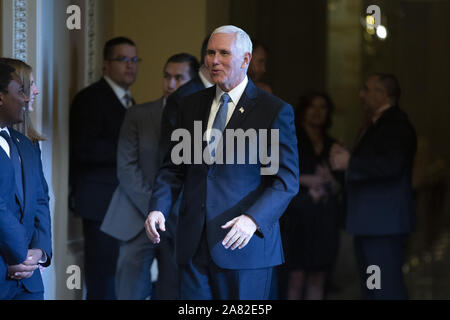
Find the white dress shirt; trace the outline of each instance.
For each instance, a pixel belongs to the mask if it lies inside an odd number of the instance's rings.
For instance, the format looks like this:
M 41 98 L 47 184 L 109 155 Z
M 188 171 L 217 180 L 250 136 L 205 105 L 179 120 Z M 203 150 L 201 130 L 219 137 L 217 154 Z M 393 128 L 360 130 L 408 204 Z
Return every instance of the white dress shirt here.
M 228 92 L 227 92 L 230 97 L 228 104 L 228 110 L 227 114 L 226 125 L 227 125 L 246 87 L 248 83 L 248 77 L 246 76 L 242 82 L 234 88 Z M 207 128 L 207 141 L 211 140 L 210 139 L 212 126 L 220 105 L 220 99 L 224 92 L 217 84 L 216 89 L 216 95 L 213 101 L 210 111 Z
M 131 98 L 131 94 L 129 90 L 126 90 L 117 84 L 110 78 L 108 76 L 104 76 L 104 78 L 109 85 L 110 85 L 117 97 L 124 107 L 128 109 L 131 105 L 127 105 L 127 100 L 125 99 L 125 95 L 128 94 Z
M 8 156 L 9 158 L 10 156 L 10 148 L 8 143 L 1 135 L 0 137 L 0 144 L 1 148 L 5 151 Z M 5 128 L 0 128 L 0 131 L 6 131 L 9 136 L 10 136 L 9 129 L 8 131 L 7 127 L 3 127 Z

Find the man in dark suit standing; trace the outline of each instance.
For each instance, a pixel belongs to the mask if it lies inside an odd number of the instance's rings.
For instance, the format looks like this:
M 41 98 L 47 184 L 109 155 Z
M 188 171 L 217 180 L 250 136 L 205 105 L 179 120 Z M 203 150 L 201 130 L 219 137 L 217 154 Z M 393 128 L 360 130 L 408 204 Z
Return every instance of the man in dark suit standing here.
M 28 138 L 11 128 L 15 124 L 23 122 L 23 110 L 28 99 L 25 95 L 23 85 L 19 77 L 14 73 L 14 69 L 0 62 L 0 299 L 29 300 L 43 300 L 44 290 L 39 265 L 46 266 L 50 265 L 51 255 L 51 231 L 48 197 L 45 193 L 41 182 L 42 172 L 39 158 L 32 143 Z
M 298 155 L 292 107 L 283 101 L 255 87 L 246 75 L 251 58 L 252 46 L 250 38 L 244 31 L 234 26 L 224 26 L 215 30 L 210 37 L 205 62 L 215 86 L 184 98 L 181 102 L 177 119 L 177 133 L 188 134 L 187 140 L 193 140 L 188 145 L 192 152 L 182 149 L 184 161 L 177 165 L 179 159 L 174 154 L 176 144 L 172 145 L 156 178 L 146 225 L 147 236 L 155 243 L 159 243 L 161 239 L 156 227 L 165 232 L 165 222 L 180 191 L 184 187 L 180 206 L 176 242 L 176 253 L 180 271 L 180 299 L 267 299 L 270 287 L 272 267 L 284 261 L 278 221 L 291 199 L 298 192 Z M 220 144 L 227 145 L 217 133 L 223 133 L 224 129 L 254 131 L 256 141 L 263 141 L 263 132 L 270 132 L 271 138 L 279 133 L 279 139 L 265 146 L 267 151 L 276 158 L 271 164 L 278 166 L 278 170 L 268 175 L 261 174 L 268 164 L 260 159 L 250 162 L 247 152 L 253 145 L 247 139 L 238 149 L 237 157 L 245 156 L 246 160 L 243 164 L 237 163 L 232 153 L 220 151 Z M 225 164 L 221 161 L 215 161 L 221 158 L 231 160 Z M 202 152 L 202 136 L 209 144 L 204 143 Z M 229 139 L 236 147 L 235 139 Z
M 119 259 L 117 263 L 116 280 L 116 294 L 118 299 L 129 300 L 143 300 L 150 296 L 159 299 L 176 299 L 178 293 L 177 268 L 174 256 L 174 233 L 176 225 L 176 219 L 168 226 L 170 229 L 164 241 L 157 246 L 150 242 L 144 230 L 144 224 L 148 211 L 148 201 L 152 193 L 154 177 L 161 164 L 159 152 L 159 143 L 161 127 L 161 116 L 164 109 L 166 99 L 180 86 L 188 81 L 197 74 L 199 68 L 197 59 L 191 55 L 182 53 L 171 56 L 164 65 L 163 80 L 163 96 L 156 101 L 134 106 L 127 111 L 119 136 L 117 174 L 120 182 L 114 194 L 100 229 L 120 241 Z M 152 289 L 150 268 L 155 255 L 158 260 L 158 280 L 156 288 L 156 296 Z
M 201 51 L 201 55 L 200 68 L 197 73 L 193 76 L 191 80 L 181 86 L 169 96 L 162 115 L 160 148 L 162 157 L 167 153 L 170 143 L 170 137 L 172 132 L 176 126 L 176 119 L 181 99 L 194 93 L 213 86 L 212 80 L 206 67 L 204 64 L 204 60 L 206 53 L 209 36 L 203 40 Z
M 136 46 L 133 41 L 127 38 L 119 37 L 108 41 L 104 48 L 103 78 L 97 82 L 82 90 L 76 95 L 73 101 L 70 117 L 70 172 L 71 204 L 75 213 L 83 219 L 84 246 L 85 252 L 85 267 L 84 271 L 87 289 L 87 299 L 115 299 L 114 279 L 118 252 L 118 241 L 100 231 L 100 227 L 114 191 L 118 184 L 116 168 L 117 158 L 117 147 L 120 129 L 127 109 L 134 104 L 129 88 L 135 81 L 137 73 L 137 66 L 138 60 Z
M 364 299 L 407 299 L 407 291 L 403 280 L 402 267 L 404 256 L 404 244 L 406 236 L 415 229 L 415 219 L 411 179 L 414 155 L 416 151 L 416 134 L 407 116 L 398 106 L 400 95 L 400 87 L 395 75 L 378 73 L 370 75 L 359 93 L 367 115 L 367 122 L 362 131 L 351 154 L 340 145 L 334 145 L 331 152 L 331 163 L 335 170 L 347 170 L 348 213 L 346 227 L 348 232 L 354 235 L 354 244 Z M 379 270 L 379 283 L 375 277 L 369 279 L 370 275 L 375 275 Z

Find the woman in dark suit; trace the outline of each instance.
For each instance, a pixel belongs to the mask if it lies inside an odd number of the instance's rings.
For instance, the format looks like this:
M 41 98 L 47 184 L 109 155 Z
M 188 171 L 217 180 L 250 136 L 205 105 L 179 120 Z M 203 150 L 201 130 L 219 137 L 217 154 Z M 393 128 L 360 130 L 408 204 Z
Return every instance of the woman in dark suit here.
M 343 175 L 336 172 L 331 171 L 328 159 L 330 150 L 335 140 L 328 135 L 328 130 L 331 126 L 331 118 L 334 107 L 331 99 L 325 94 L 317 92 L 311 92 L 301 97 L 295 116 L 299 152 L 300 182 L 300 189 L 298 194 L 291 202 L 283 218 L 283 237 L 286 256 L 286 267 L 288 271 L 287 299 L 293 300 L 302 299 L 323 299 L 325 280 L 335 260 L 338 247 L 340 219 L 342 204 L 342 195 Z
M 0 58 L 0 62 L 7 64 L 14 68 L 16 73 L 21 80 L 24 86 L 24 94 L 29 98 L 29 102 L 24 111 L 24 117 L 23 122 L 13 126 L 13 128 L 27 137 L 32 143 L 39 159 L 39 172 L 42 184 L 43 191 L 48 200 L 49 189 L 48 185 L 44 176 L 43 171 L 41 157 L 40 141 L 45 141 L 46 139 L 35 130 L 29 115 L 34 109 L 34 104 L 36 96 L 40 93 L 33 76 L 33 70 L 31 66 L 21 60 L 10 58 Z M 46 263 L 42 263 L 40 267 L 43 272 L 43 266 L 49 266 L 52 254 L 51 239 L 51 225 L 50 216 L 41 216 L 38 218 L 42 220 L 38 230 L 41 238 L 48 239 L 46 248 L 41 248 L 45 253 L 43 260 Z

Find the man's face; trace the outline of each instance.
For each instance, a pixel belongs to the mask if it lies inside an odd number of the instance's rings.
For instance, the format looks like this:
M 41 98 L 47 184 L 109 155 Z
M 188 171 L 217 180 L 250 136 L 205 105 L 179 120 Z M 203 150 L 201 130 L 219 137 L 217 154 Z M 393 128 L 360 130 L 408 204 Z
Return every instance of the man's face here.
M 104 74 L 110 78 L 116 83 L 123 88 L 127 89 L 135 82 L 137 74 L 137 63 L 130 61 L 119 61 L 122 59 L 126 58 L 130 59 L 137 58 L 137 52 L 136 47 L 126 44 L 122 44 L 114 47 L 112 51 L 113 51 L 111 56 L 108 60 L 104 61 Z
M 266 61 L 267 59 L 265 51 L 263 47 L 259 46 L 254 50 L 252 60 L 249 69 L 249 74 L 253 77 L 254 81 L 260 81 L 263 75 L 265 74 L 266 70 Z
M 181 86 L 187 82 L 191 80 L 190 71 L 190 66 L 188 62 L 183 62 L 179 63 L 173 62 L 169 62 L 164 69 L 163 90 L 164 97 L 166 98 L 175 91 Z
M 370 76 L 366 81 L 360 91 L 359 95 L 361 100 L 364 107 L 368 112 L 372 113 L 376 111 L 387 103 L 389 103 L 389 99 L 388 99 L 386 91 L 382 85 L 381 85 L 377 76 Z
M 36 85 L 35 81 L 34 80 L 33 74 L 30 74 L 30 99 L 28 107 L 28 111 L 31 112 L 35 109 L 34 108 L 33 105 L 36 97 L 40 92 Z
M 239 52 L 235 45 L 236 34 L 231 34 L 219 33 L 211 36 L 208 45 L 207 54 L 205 58 L 205 63 L 213 81 L 216 84 L 223 90 L 228 92 L 239 84 L 244 78 L 251 59 L 251 54 L 247 53 L 243 54 Z
M 29 100 L 24 93 L 24 88 L 22 83 L 19 77 L 14 73 L 12 73 L 12 79 L 9 84 L 7 89 L 7 93 L 0 92 L 0 125 L 5 126 L 11 126 L 15 124 L 19 123 L 23 121 L 24 109 Z

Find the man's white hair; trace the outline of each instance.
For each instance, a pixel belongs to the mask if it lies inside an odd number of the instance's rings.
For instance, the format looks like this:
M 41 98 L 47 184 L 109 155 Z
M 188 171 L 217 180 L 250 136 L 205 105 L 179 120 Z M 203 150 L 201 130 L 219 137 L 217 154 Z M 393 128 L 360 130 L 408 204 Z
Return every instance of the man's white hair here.
M 252 54 L 252 42 L 248 34 L 243 30 L 242 29 L 232 25 L 226 25 L 217 28 L 212 32 L 211 36 L 215 34 L 221 33 L 230 34 L 234 34 L 236 35 L 236 39 L 235 43 L 236 47 L 241 54 L 243 55 L 248 52 L 248 53 Z

